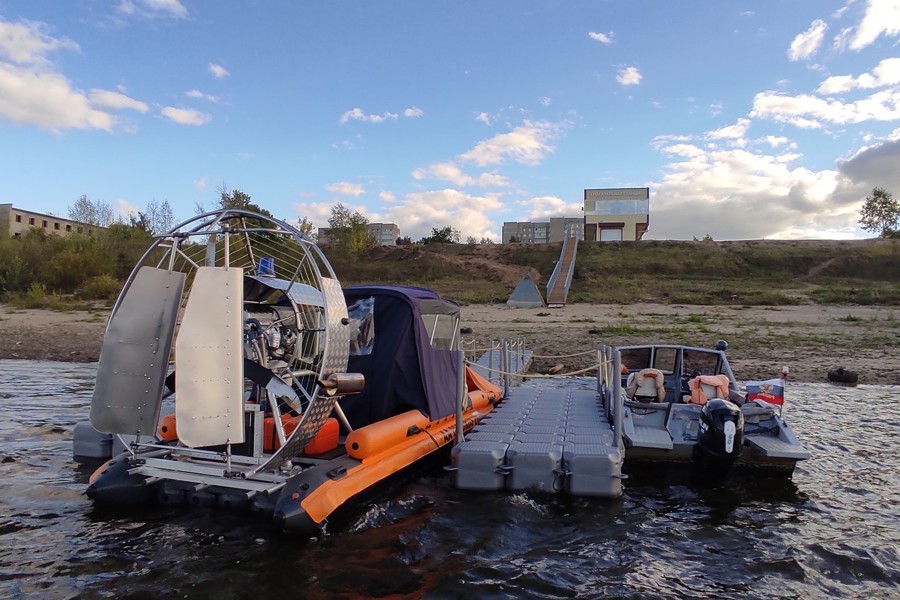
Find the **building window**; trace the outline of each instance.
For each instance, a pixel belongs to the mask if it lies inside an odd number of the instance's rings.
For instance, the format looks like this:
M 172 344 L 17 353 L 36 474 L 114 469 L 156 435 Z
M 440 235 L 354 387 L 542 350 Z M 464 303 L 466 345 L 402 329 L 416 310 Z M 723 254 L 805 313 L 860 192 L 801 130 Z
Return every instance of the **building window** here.
M 29 225 L 35 225 L 35 220 L 32 216 L 30 219 L 29 217 Z
M 57 222 L 55 222 L 54 225 L 54 230 L 59 230 L 60 228 L 60 224 Z
M 71 232 L 72 230 L 72 226 L 71 224 L 67 224 L 65 228 L 65 229 L 67 232 Z
M 16 215 L 15 222 L 17 223 L 21 223 L 22 221 L 22 216 L 20 215 Z
M 47 228 L 48 226 L 48 222 L 47 220 L 43 220 L 42 222 L 42 226 L 43 228 Z

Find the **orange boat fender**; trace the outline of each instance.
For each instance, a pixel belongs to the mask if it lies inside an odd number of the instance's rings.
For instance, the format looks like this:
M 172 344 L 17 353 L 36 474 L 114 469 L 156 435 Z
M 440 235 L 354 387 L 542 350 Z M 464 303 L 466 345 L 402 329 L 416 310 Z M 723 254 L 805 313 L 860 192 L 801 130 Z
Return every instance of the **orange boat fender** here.
M 176 418 L 174 413 L 169 413 L 171 414 L 164 415 L 160 421 L 157 432 L 159 439 L 163 441 L 169 442 L 177 440 Z
M 483 412 L 492 406 L 495 399 L 492 393 L 480 390 L 475 390 L 468 393 L 470 402 L 472 409 L 479 412 Z
M 350 456 L 359 460 L 378 454 L 401 442 L 411 435 L 425 429 L 430 423 L 429 418 L 417 410 L 411 410 L 395 416 L 356 429 L 347 436 L 345 447 Z

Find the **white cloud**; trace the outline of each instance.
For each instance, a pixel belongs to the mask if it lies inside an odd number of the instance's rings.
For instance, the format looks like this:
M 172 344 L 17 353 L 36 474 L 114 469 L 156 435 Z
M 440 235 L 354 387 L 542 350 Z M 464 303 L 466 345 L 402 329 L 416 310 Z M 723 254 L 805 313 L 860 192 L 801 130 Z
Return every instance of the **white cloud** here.
M 178 0 L 122 0 L 118 6 L 117 11 L 122 14 L 129 16 L 148 18 L 167 18 L 182 19 L 188 17 L 188 12 L 184 5 Z
M 483 123 L 487 125 L 491 125 L 491 120 L 490 116 L 486 113 L 484 112 L 480 112 L 475 118 L 475 120 Z
M 171 121 L 181 125 L 202 126 L 212 120 L 212 116 L 193 109 L 189 109 L 170 107 L 166 106 L 161 110 L 161 114 Z
M 202 191 L 207 188 L 208 183 L 205 177 L 201 177 L 192 181 L 192 184 L 195 189 Z
M 507 178 L 494 172 L 490 173 L 482 173 L 478 177 L 474 177 L 462 171 L 453 161 L 433 164 L 426 168 L 420 168 L 412 171 L 412 177 L 417 180 L 431 178 L 446 181 L 460 187 L 475 186 L 484 188 L 499 187 L 507 187 L 511 185 Z
M 768 135 L 763 138 L 763 142 L 769 145 L 770 147 L 775 148 L 786 145 L 790 147 L 796 146 L 796 144 L 786 137 L 782 136 L 776 136 Z
M 793 228 L 814 229 L 834 229 L 839 208 L 831 204 L 831 195 L 837 188 L 837 171 L 812 172 L 801 168 L 791 168 L 789 162 L 778 155 L 750 152 L 743 149 L 721 149 L 695 154 L 686 160 L 669 163 L 662 181 L 650 185 L 654 193 L 651 203 L 653 217 L 649 236 L 657 239 L 702 237 L 708 234 L 715 239 L 739 239 L 772 237 Z M 852 224 L 844 219 L 844 224 L 852 230 Z
M 546 156 L 554 151 L 554 147 L 549 143 L 559 136 L 565 125 L 542 121 L 534 122 L 526 120 L 522 125 L 507 133 L 498 134 L 491 138 L 480 142 L 471 150 L 459 156 L 461 160 L 483 166 L 500 164 L 508 160 L 516 163 L 534 166 L 540 164 Z
M 217 79 L 223 79 L 231 76 L 228 70 L 222 66 L 214 63 L 209 63 L 208 68 L 209 72 Z
M 122 93 L 105 90 L 95 89 L 90 89 L 89 94 L 90 102 L 95 106 L 117 110 L 127 109 L 134 110 L 141 113 L 145 113 L 149 110 L 149 106 L 145 103 L 134 99 Z
M 378 196 L 381 201 L 388 203 L 393 203 L 396 201 L 396 197 L 394 193 L 387 191 L 381 191 Z
M 387 112 L 381 115 L 369 114 L 365 113 L 361 108 L 354 108 L 342 114 L 339 120 L 339 124 L 344 124 L 351 120 L 357 120 L 372 123 L 380 123 L 386 120 L 396 120 L 399 116 L 395 113 Z
M 632 66 L 620 69 L 619 70 L 616 77 L 617 82 L 624 86 L 638 85 L 642 78 L 642 76 L 638 68 Z
M 866 98 L 847 103 L 834 99 L 824 99 L 808 94 L 793 96 L 771 92 L 763 92 L 755 95 L 751 117 L 772 119 L 778 122 L 789 123 L 802 128 L 820 128 L 825 124 L 848 124 L 869 121 L 889 121 L 900 119 L 900 89 L 890 89 L 878 92 Z
M 0 60 L 8 61 L 16 65 L 40 68 L 49 66 L 48 55 L 59 50 L 69 50 L 76 51 L 80 50 L 78 44 L 66 38 L 55 38 L 46 33 L 46 26 L 41 23 L 26 21 L 14 23 L 0 21 Z
M 325 186 L 327 190 L 332 193 L 343 196 L 347 196 L 358 197 L 365 193 L 365 189 L 362 185 L 348 182 L 338 182 Z
M 744 137 L 751 123 L 749 119 L 745 118 L 741 118 L 733 125 L 727 126 L 707 133 L 707 137 L 711 139 L 738 139 Z
M 551 218 L 566 217 L 577 217 L 582 215 L 583 205 L 583 201 L 573 202 L 567 202 L 560 198 L 553 196 L 540 196 L 518 202 L 518 204 L 528 208 L 528 220 L 535 221 L 545 221 Z
M 793 150 L 797 144 L 785 137 L 766 136 L 757 140 L 760 149 L 703 147 L 684 140 L 661 136 L 654 140 L 654 147 L 670 160 L 660 181 L 650 183 L 652 220 L 648 238 L 658 239 L 699 238 L 709 234 L 716 240 L 767 238 L 779 239 L 818 238 L 840 239 L 856 237 L 859 210 L 866 195 L 875 186 L 900 187 L 900 172 L 895 168 L 900 161 L 900 128 L 890 136 L 860 150 L 838 164 L 836 169 L 812 170 L 795 165 L 801 156 Z M 709 140 L 714 132 L 707 132 L 701 138 Z
M 831 94 L 847 92 L 857 88 L 868 89 L 900 84 L 900 58 L 894 57 L 882 60 L 870 73 L 865 73 L 855 77 L 849 75 L 831 76 L 821 83 L 817 91 L 822 94 Z
M 137 206 L 124 199 L 118 199 L 115 204 L 114 211 L 119 215 L 125 218 L 138 215 L 137 214 L 140 210 Z
M 189 90 L 185 95 L 191 98 L 205 100 L 212 103 L 218 103 L 220 99 L 218 96 L 206 94 L 198 90 Z
M 608 45 L 612 43 L 613 32 L 612 31 L 607 34 L 599 32 L 589 32 L 588 37 L 605 45 Z
M 97 129 L 111 131 L 118 124 L 115 116 L 103 109 L 128 108 L 140 110 L 141 102 L 124 102 L 125 96 L 113 98 L 108 91 L 96 96 L 97 102 L 73 87 L 67 78 L 56 70 L 48 55 L 60 50 L 79 51 L 79 45 L 66 38 L 55 38 L 48 33 L 46 24 L 26 21 L 12 23 L 0 20 L 0 119 L 23 125 L 28 125 L 54 132 L 70 129 Z
M 292 205 L 295 215 L 299 218 L 305 217 L 316 227 L 328 227 L 328 221 L 331 216 L 332 204 L 319 202 L 299 202 Z M 351 208 L 351 210 L 361 210 L 358 208 Z
M 488 216 L 489 212 L 501 209 L 503 205 L 495 195 L 474 196 L 452 189 L 444 189 L 407 194 L 402 200 L 387 209 L 383 217 L 384 221 L 397 223 L 403 235 L 415 240 L 431 235 L 433 228 L 441 228 L 451 226 L 459 231 L 463 240 L 470 236 L 479 239 L 483 237 L 498 239 L 500 231 L 496 223 Z
M 804 32 L 797 35 L 791 43 L 788 53 L 788 57 L 792 61 L 806 60 L 816 53 L 821 46 L 823 42 L 827 28 L 827 24 L 819 18 L 811 23 L 810 27 Z
M 93 106 L 85 95 L 73 89 L 67 79 L 59 73 L 29 71 L 0 63 L 0 118 L 18 124 L 31 125 L 50 131 L 56 132 L 66 129 L 97 129 L 112 131 L 116 123 L 114 116 Z
M 386 112 L 382 114 L 370 114 L 357 107 L 343 113 L 339 119 L 339 124 L 345 124 L 350 121 L 354 120 L 371 123 L 381 123 L 389 120 L 396 121 L 399 117 L 398 113 Z M 403 110 L 403 116 L 409 118 L 421 118 L 424 114 L 424 110 L 414 106 Z
M 539 98 L 539 103 L 544 106 L 550 106 L 552 102 L 552 98 L 545 96 L 543 96 Z
M 846 45 L 852 50 L 860 50 L 872 44 L 882 35 L 896 37 L 900 32 L 900 0 L 868 0 L 865 13 L 861 21 L 857 26 L 846 31 L 835 41 L 839 45 Z

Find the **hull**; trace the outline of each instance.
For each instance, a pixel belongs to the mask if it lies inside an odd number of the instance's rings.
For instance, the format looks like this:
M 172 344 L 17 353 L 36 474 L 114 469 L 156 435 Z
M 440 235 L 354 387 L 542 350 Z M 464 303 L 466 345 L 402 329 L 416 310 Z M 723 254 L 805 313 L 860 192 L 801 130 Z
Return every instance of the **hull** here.
M 270 516 L 275 526 L 287 532 L 303 536 L 316 536 L 328 524 L 340 523 L 365 507 L 367 502 L 431 470 L 449 463 L 449 450 L 457 436 L 456 418 L 448 417 L 430 422 L 426 419 L 412 435 L 408 435 L 411 415 L 403 414 L 374 424 L 371 431 L 355 430 L 362 434 L 371 433 L 364 455 L 352 456 L 353 440 L 362 437 L 349 435 L 345 444 L 319 456 L 301 455 L 294 460 L 296 473 L 280 479 L 273 475 L 245 478 L 237 468 L 232 475 L 213 476 L 211 465 L 207 473 L 202 459 L 192 459 L 190 471 L 181 470 L 185 461 L 178 459 L 177 448 L 161 448 L 141 453 L 124 452 L 105 463 L 92 475 L 86 493 L 95 503 L 113 506 L 129 506 L 154 501 L 169 505 L 186 504 L 197 507 L 215 507 L 250 511 Z M 480 402 L 477 409 L 471 409 L 464 414 L 463 428 L 467 433 L 493 405 Z M 173 469 L 168 477 L 159 474 L 167 468 Z

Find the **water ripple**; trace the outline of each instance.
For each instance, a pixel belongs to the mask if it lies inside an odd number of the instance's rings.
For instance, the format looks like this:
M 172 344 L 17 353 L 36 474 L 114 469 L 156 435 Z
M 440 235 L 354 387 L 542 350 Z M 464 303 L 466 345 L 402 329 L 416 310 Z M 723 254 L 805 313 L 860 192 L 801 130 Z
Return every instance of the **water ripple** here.
M 900 462 L 900 420 L 893 415 L 898 388 L 870 386 L 852 388 L 813 384 L 790 384 L 787 419 L 814 454 L 788 481 L 735 477 L 722 486 L 702 487 L 665 474 L 637 475 L 628 480 L 624 497 L 614 500 L 550 497 L 526 494 L 482 494 L 453 490 L 443 475 L 422 479 L 363 512 L 350 527 L 307 542 L 276 533 L 269 521 L 242 513 L 151 506 L 138 512 L 98 510 L 82 495 L 90 469 L 71 461 L 71 429 L 87 417 L 96 365 L 0 360 L 0 476 L 4 480 L 0 504 L 0 597 L 49 599 L 152 598 L 204 598 L 231 599 L 279 597 L 328 598 L 675 598 L 794 599 L 824 597 L 894 599 L 900 586 Z

